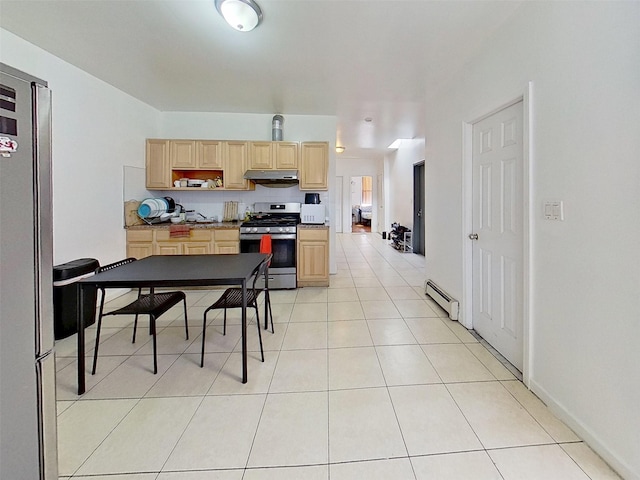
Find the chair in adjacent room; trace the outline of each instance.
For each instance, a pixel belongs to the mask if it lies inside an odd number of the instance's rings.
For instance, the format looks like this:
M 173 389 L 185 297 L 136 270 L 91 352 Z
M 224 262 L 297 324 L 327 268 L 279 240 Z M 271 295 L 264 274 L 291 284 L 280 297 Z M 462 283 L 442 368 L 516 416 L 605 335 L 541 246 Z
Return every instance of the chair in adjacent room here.
M 258 288 L 256 285 L 259 278 L 266 274 L 273 254 L 269 254 L 254 270 L 250 278 L 251 286 L 246 292 L 246 306 L 249 308 L 254 308 L 256 312 L 256 321 L 258 332 L 262 361 L 264 362 L 264 354 L 261 333 L 258 299 L 260 293 L 265 292 L 265 301 L 270 319 L 273 333 L 273 318 L 268 289 L 264 288 Z M 205 310 L 203 321 L 201 360 L 201 368 L 204 364 L 204 359 L 206 335 L 207 315 L 208 312 L 215 309 L 224 309 L 223 335 L 226 335 L 226 331 L 227 309 L 238 308 L 242 308 L 242 289 L 238 287 L 233 287 L 225 290 L 219 299 Z M 266 326 L 268 319 L 265 319 Z
M 98 316 L 92 373 L 95 374 L 96 370 L 100 338 L 101 326 L 103 317 L 111 315 L 135 315 L 132 343 L 135 343 L 138 318 L 139 315 L 149 315 L 150 323 L 150 334 L 153 338 L 153 352 L 154 374 L 157 373 L 156 328 L 156 320 L 170 309 L 181 301 L 184 303 L 184 313 L 186 341 L 189 338 L 187 313 L 186 296 L 184 292 L 180 291 L 176 291 L 155 293 L 153 287 L 148 294 L 142 294 L 142 288 L 138 289 L 138 296 L 136 300 L 126 306 L 110 312 L 104 313 L 105 289 L 100 287 L 101 293 L 101 299 Z M 136 258 L 129 258 L 105 266 L 97 269 L 96 273 L 103 272 L 136 261 Z

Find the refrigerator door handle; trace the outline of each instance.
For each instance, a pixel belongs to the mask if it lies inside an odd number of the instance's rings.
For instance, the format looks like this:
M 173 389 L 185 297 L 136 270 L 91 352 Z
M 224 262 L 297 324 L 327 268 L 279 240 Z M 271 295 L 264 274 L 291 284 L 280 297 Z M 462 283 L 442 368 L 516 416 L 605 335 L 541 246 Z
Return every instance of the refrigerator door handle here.
M 37 284 L 36 307 L 36 357 L 43 355 L 54 348 L 53 292 L 53 230 L 51 152 L 51 93 L 49 89 L 36 83 L 32 83 L 32 97 L 35 116 L 38 120 L 34 127 L 34 186 L 34 235 L 36 246 L 35 264 Z

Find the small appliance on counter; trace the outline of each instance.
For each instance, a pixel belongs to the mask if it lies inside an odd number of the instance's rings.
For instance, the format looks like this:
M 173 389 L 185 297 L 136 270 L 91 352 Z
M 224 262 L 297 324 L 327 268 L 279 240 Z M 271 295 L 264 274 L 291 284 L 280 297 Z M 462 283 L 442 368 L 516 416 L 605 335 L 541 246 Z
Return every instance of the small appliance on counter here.
M 301 207 L 301 223 L 306 224 L 325 224 L 325 206 L 321 204 L 302 204 Z
M 305 204 L 320 204 L 320 194 L 318 193 L 306 193 L 305 196 Z

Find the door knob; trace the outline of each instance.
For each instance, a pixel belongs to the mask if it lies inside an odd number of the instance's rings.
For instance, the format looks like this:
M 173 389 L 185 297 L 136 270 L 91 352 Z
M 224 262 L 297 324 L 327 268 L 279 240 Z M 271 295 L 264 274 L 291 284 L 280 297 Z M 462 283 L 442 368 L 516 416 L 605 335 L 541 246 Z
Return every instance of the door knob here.
M 474 240 L 478 240 L 478 234 L 474 233 L 468 235 L 469 239 Z

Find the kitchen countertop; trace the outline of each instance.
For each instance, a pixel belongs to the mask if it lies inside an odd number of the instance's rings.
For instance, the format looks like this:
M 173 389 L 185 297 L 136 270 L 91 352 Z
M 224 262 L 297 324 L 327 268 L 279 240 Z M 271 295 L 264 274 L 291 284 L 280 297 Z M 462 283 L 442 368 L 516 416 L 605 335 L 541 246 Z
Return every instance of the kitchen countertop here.
M 298 224 L 298 228 L 315 229 L 322 229 L 329 228 L 329 226 L 324 224 Z
M 174 224 L 167 222 L 168 223 L 163 223 L 151 225 L 146 224 L 142 225 L 129 226 L 125 226 L 125 229 L 130 230 L 145 230 L 149 229 L 154 230 L 168 230 L 171 225 L 187 225 L 194 229 L 236 229 L 240 227 L 240 222 L 222 222 L 200 223 L 192 223 L 190 222 L 182 224 Z

